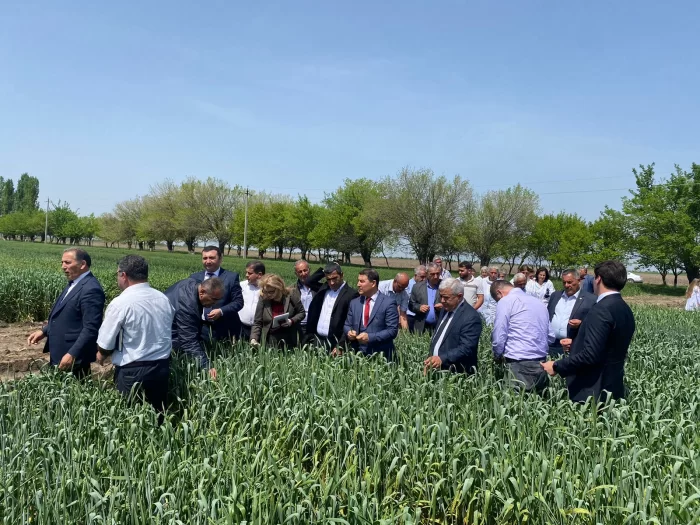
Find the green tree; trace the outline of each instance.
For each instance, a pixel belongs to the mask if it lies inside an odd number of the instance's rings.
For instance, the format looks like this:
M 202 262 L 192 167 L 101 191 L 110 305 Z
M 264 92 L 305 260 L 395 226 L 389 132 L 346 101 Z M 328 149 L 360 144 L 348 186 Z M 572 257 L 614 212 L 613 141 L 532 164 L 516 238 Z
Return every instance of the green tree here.
M 437 177 L 430 168 L 415 170 L 405 167 L 393 178 L 388 178 L 385 182 L 389 198 L 385 201 L 378 199 L 377 214 L 371 219 L 390 223 L 397 234 L 407 241 L 421 263 L 429 262 L 441 251 L 454 251 L 454 240 L 459 230 L 462 219 L 471 209 L 473 201 L 471 188 L 468 182 L 456 176 L 450 180 L 444 176 Z M 381 237 L 378 242 L 387 237 L 390 232 L 380 231 Z
M 538 265 L 543 261 L 547 261 L 550 268 L 555 274 L 559 274 L 565 269 L 577 266 L 587 259 L 593 239 L 589 226 L 586 221 L 577 215 L 563 212 L 556 215 L 552 214 L 545 215 L 538 220 L 532 233 L 529 238 L 530 251 Z
M 501 256 L 509 260 L 522 256 L 524 245 L 520 240 L 526 238 L 532 231 L 536 222 L 539 209 L 539 199 L 533 191 L 518 185 L 504 190 L 490 191 L 483 195 L 467 213 L 460 229 L 465 251 L 475 254 L 483 267 L 491 263 L 491 259 Z
M 296 201 L 289 211 L 288 225 L 292 245 L 300 250 L 302 259 L 306 259 L 309 251 L 313 248 L 312 233 L 318 223 L 320 206 L 311 204 L 307 196 L 298 196 Z
M 343 254 L 343 260 L 348 263 L 350 255 L 354 253 L 360 253 L 366 266 L 371 266 L 371 258 L 391 232 L 391 228 L 387 215 L 387 205 L 386 200 L 387 184 L 362 178 L 354 180 L 346 179 L 343 186 L 324 198 L 325 211 L 319 210 L 319 218 L 316 226 L 309 236 L 309 242 L 322 247 L 326 246 Z
M 38 178 L 31 176 L 27 173 L 23 173 L 18 181 L 15 196 L 14 209 L 17 211 L 33 211 L 38 209 L 39 205 L 38 201 L 39 193 L 39 182 Z
M 15 197 L 14 182 L 10 179 L 5 179 L 0 190 L 0 215 L 5 215 L 14 212 Z
M 143 215 L 141 219 L 141 227 L 146 236 L 158 241 L 165 241 L 168 251 L 173 251 L 175 241 L 184 238 L 184 233 L 178 224 L 178 213 L 180 209 L 180 188 L 169 179 L 151 187 L 149 194 L 143 200 Z
M 587 259 L 588 263 L 593 265 L 606 260 L 613 260 L 626 261 L 630 250 L 631 240 L 629 222 L 626 217 L 622 212 L 606 207 L 597 220 L 591 224 L 592 243 L 590 253 Z
M 80 237 L 79 224 L 79 217 L 70 207 L 67 203 L 63 203 L 59 202 L 49 213 L 48 222 L 49 235 L 51 235 L 57 243 L 65 244 L 69 240 L 73 241 L 76 237 Z

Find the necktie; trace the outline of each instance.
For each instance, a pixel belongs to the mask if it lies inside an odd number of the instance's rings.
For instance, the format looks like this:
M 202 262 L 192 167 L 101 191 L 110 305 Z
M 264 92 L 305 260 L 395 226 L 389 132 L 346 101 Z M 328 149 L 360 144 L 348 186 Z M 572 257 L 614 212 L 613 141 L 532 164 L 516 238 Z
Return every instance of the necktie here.
M 364 319 L 364 326 L 366 329 L 369 323 L 371 298 L 367 298 L 365 301 L 364 310 L 363 321 Z
M 434 342 L 438 342 L 453 312 L 448 312 L 443 318 L 443 319 L 438 328 L 435 332 L 433 336 L 433 340 Z
M 214 276 L 214 273 L 212 272 L 206 272 L 206 275 L 205 280 L 210 278 Z

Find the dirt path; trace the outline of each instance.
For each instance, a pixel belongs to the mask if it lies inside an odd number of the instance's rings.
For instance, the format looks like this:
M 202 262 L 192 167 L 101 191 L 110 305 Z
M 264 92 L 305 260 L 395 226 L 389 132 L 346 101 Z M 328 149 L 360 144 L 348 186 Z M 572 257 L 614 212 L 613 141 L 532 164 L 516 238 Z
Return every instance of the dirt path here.
M 42 323 L 17 323 L 11 324 L 0 322 L 0 380 L 9 379 L 31 373 L 39 372 L 48 362 L 48 354 L 43 353 L 44 345 L 43 341 L 36 345 L 28 345 L 27 338 L 31 332 L 39 329 Z M 93 374 L 104 375 L 111 371 L 112 365 L 108 363 L 103 367 L 93 362 L 92 369 Z

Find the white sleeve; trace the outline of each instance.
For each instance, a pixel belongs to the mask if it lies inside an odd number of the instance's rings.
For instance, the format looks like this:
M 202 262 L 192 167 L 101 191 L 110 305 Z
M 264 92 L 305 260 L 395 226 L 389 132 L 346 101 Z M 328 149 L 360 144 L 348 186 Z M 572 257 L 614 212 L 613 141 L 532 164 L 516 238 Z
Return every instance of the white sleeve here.
M 125 316 L 123 310 L 113 303 L 111 303 L 106 310 L 103 322 L 99 330 L 97 342 L 98 347 L 107 350 L 114 350 L 118 336 L 122 328 Z

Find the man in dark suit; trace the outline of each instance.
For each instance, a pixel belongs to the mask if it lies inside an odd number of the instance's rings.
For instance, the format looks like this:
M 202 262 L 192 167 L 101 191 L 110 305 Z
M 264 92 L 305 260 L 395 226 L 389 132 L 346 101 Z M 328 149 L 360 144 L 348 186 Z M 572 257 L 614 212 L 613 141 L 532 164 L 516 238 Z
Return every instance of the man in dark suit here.
M 292 300 L 300 302 L 304 306 L 305 312 L 305 316 L 301 323 L 298 325 L 300 341 L 304 341 L 306 337 L 308 314 L 312 299 L 322 286 L 320 281 L 324 278 L 323 268 L 319 268 L 314 274 L 310 275 L 309 265 L 307 261 L 301 259 L 295 262 L 294 268 L 297 280 L 290 293 Z
M 367 268 L 360 271 L 358 278 L 358 290 L 361 297 L 357 297 L 350 302 L 348 313 L 344 326 L 344 333 L 351 349 L 367 356 L 377 353 L 382 353 L 387 361 L 393 360 L 394 342 L 399 330 L 399 316 L 396 302 L 394 297 L 378 292 L 379 276 L 377 270 Z
M 582 290 L 588 293 L 594 294 L 594 277 L 589 274 L 587 267 L 583 266 L 578 269 L 579 274 L 580 286 Z
M 442 281 L 439 288 L 442 310 L 438 320 L 437 328 L 431 339 L 429 356 L 424 360 L 424 374 L 430 369 L 448 370 L 470 374 L 476 372 L 479 340 L 482 330 L 482 318 L 471 305 L 464 301 L 464 284 L 458 279 L 449 278 Z
M 205 270 L 194 273 L 189 277 L 199 282 L 215 277 L 219 278 L 224 284 L 224 293 L 222 299 L 210 307 L 204 307 L 203 312 L 202 339 L 207 342 L 213 342 L 219 340 L 230 340 L 240 334 L 240 321 L 238 313 L 243 307 L 243 296 L 238 273 L 221 269 L 222 253 L 218 246 L 205 246 L 202 251 L 202 260 Z
M 409 300 L 409 309 L 415 314 L 414 319 L 414 332 L 420 334 L 426 330 L 431 334 L 433 333 L 442 305 L 438 291 L 441 280 L 442 267 L 434 263 L 427 264 L 427 280 L 418 282 L 413 286 Z
M 613 399 L 624 398 L 624 364 L 635 329 L 635 321 L 632 311 L 619 294 L 626 284 L 627 274 L 624 265 L 616 261 L 606 261 L 594 266 L 594 290 L 598 296 L 597 301 L 581 325 L 579 333 L 571 345 L 569 356 L 560 360 L 541 363 L 549 375 L 557 374 L 566 377 L 570 399 L 576 402 L 584 402 L 591 396 L 596 401 L 605 401 L 609 394 Z
M 553 293 L 547 306 L 550 320 L 550 331 L 556 340 L 549 345 L 549 353 L 553 356 L 561 356 L 563 351 L 560 340 L 574 339 L 578 333 L 581 324 L 596 301 L 595 295 L 588 293 L 580 288 L 579 273 L 575 270 L 571 269 L 562 272 L 562 282 L 565 290 Z
M 90 364 L 96 360 L 98 331 L 102 322 L 105 299 L 105 294 L 99 282 L 90 271 L 91 259 L 87 252 L 78 248 L 72 248 L 64 251 L 62 258 L 62 269 L 68 280 L 68 284 L 61 293 L 49 314 L 48 323 L 39 330 L 29 335 L 28 343 L 34 345 L 46 337 L 44 352 L 50 354 L 50 364 L 62 370 L 72 370 L 73 375 L 79 379 L 88 376 L 90 372 Z
M 307 318 L 307 332 L 305 344 L 319 344 L 330 351 L 334 350 L 345 344 L 344 324 L 347 316 L 350 301 L 358 296 L 358 292 L 344 282 L 342 268 L 336 263 L 329 263 L 324 268 L 324 275 L 326 279 L 326 283 L 313 298 L 309 307 Z
M 213 277 L 201 282 L 191 278 L 180 281 L 168 288 L 165 293 L 176 312 L 172 327 L 172 344 L 173 350 L 179 350 L 196 360 L 202 369 L 208 370 L 211 377 L 215 380 L 217 375 L 216 369 L 211 367 L 209 360 L 204 348 L 205 340 L 202 328 L 204 321 L 202 315 L 205 308 L 211 307 L 221 300 L 224 294 L 225 286 L 221 279 Z

